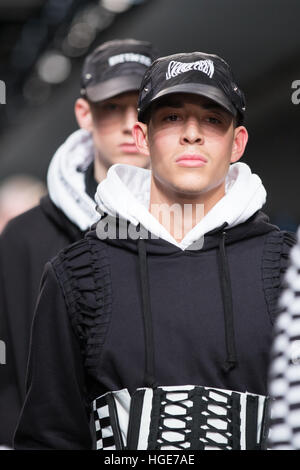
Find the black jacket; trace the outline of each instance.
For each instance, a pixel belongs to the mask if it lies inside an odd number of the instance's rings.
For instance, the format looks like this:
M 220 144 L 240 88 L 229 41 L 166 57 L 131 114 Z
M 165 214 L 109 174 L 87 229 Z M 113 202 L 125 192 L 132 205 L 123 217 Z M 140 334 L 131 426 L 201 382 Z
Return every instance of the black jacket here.
M 26 399 L 16 436 L 15 445 L 17 449 L 90 449 L 93 441 L 89 426 L 92 401 L 104 393 L 128 388 L 130 394 L 138 387 L 157 385 L 179 385 L 194 384 L 260 394 L 267 394 L 267 371 L 273 321 L 277 311 L 277 302 L 283 274 L 287 266 L 288 252 L 294 241 L 294 236 L 270 224 L 263 212 L 258 212 L 246 222 L 228 230 L 223 226 L 205 235 L 203 249 L 185 252 L 162 239 L 138 240 L 99 240 L 94 232 L 90 232 L 85 239 L 65 249 L 47 265 L 44 274 L 34 323 Z
M 25 381 L 29 348 L 31 325 L 41 277 L 46 262 L 56 255 L 61 249 L 82 238 L 83 234 L 46 195 L 41 201 L 40 205 L 13 219 L 7 226 L 1 235 L 0 240 L 0 339 L 6 342 L 6 365 L 0 365 L 0 444 L 11 445 L 13 434 L 25 395 Z

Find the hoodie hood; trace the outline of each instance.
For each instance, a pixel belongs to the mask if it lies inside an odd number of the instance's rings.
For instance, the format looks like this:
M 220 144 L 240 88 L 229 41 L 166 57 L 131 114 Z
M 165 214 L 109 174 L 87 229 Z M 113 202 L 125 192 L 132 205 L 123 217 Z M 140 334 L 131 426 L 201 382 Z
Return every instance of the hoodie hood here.
M 95 201 L 86 193 L 85 182 L 85 172 L 88 167 L 94 158 L 92 137 L 90 133 L 82 129 L 80 129 L 71 134 L 63 144 L 58 148 L 51 161 L 47 176 L 47 183 L 49 195 L 52 201 L 66 216 L 71 221 L 82 231 L 86 231 L 94 223 L 100 218 L 95 209 Z
M 232 228 L 243 224 L 262 208 L 266 200 L 266 191 L 259 177 L 251 172 L 249 166 L 244 163 L 235 163 L 230 166 L 225 185 L 226 194 L 179 243 L 170 234 L 149 211 L 151 171 L 127 165 L 118 164 L 111 167 L 108 172 L 107 178 L 99 184 L 95 199 L 100 211 L 114 217 L 118 214 L 123 219 L 136 226 L 139 224 L 156 237 L 165 240 L 183 251 L 205 235 L 221 227 Z M 264 218 L 264 223 L 268 222 Z

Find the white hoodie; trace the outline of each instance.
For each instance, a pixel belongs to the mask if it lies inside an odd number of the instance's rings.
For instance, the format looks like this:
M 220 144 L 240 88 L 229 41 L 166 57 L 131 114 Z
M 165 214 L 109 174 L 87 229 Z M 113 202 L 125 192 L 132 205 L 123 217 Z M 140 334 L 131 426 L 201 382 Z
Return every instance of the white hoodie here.
M 149 211 L 151 171 L 128 165 L 118 164 L 112 166 L 108 171 L 107 178 L 98 185 L 95 200 L 100 210 L 113 216 L 117 214 L 136 226 L 139 222 L 146 230 L 184 250 L 207 233 L 226 222 L 231 227 L 245 222 L 257 211 L 262 208 L 266 200 L 266 192 L 260 178 L 251 172 L 249 166 L 244 163 L 235 163 L 230 166 L 228 174 L 226 178 L 225 195 L 205 216 L 196 226 L 187 233 L 179 244 Z
M 47 176 L 47 185 L 50 198 L 55 205 L 74 223 L 83 231 L 86 231 L 91 225 L 99 220 L 99 215 L 95 209 L 95 201 L 86 193 L 85 186 L 85 171 L 93 160 L 94 158 L 93 142 L 90 132 L 80 129 L 71 134 L 63 144 L 58 148 L 51 161 Z

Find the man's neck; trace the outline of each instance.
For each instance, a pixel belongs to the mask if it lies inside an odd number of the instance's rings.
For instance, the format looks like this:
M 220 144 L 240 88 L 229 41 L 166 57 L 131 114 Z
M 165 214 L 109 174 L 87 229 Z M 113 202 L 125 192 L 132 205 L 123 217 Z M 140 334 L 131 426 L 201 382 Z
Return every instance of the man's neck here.
M 225 194 L 225 185 L 224 183 L 210 191 L 201 194 L 193 195 L 181 194 L 161 187 L 159 183 L 152 177 L 151 182 L 150 199 L 149 212 L 164 226 L 177 242 L 180 242 L 192 228 L 194 228 L 203 218 L 217 203 Z
M 94 161 L 94 176 L 95 180 L 99 183 L 106 178 L 107 174 L 107 168 L 99 162 L 98 158 L 95 158 Z

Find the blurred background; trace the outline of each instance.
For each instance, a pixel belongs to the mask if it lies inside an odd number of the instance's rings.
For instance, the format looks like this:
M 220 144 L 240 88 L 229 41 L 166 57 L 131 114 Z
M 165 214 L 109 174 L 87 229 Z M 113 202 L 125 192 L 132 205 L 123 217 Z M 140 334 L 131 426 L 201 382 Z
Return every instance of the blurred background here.
M 78 96 L 80 85 L 80 72 L 85 55 L 97 45 L 107 40 L 118 38 L 134 38 L 154 42 L 162 55 L 195 50 L 219 54 L 231 64 L 237 80 L 245 92 L 247 100 L 247 122 L 250 138 L 244 161 L 261 177 L 269 195 L 265 210 L 281 228 L 294 230 L 300 222 L 299 194 L 300 146 L 300 106 L 292 103 L 293 82 L 300 79 L 300 36 L 299 32 L 300 0 L 294 0 L 0 0 L 0 197 L 8 182 L 25 179 L 36 189 L 34 202 L 45 192 L 44 186 L 48 164 L 57 147 L 77 128 L 73 111 L 74 102 Z

